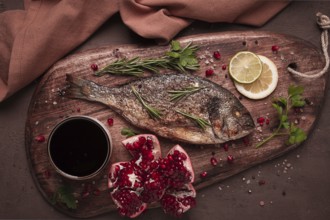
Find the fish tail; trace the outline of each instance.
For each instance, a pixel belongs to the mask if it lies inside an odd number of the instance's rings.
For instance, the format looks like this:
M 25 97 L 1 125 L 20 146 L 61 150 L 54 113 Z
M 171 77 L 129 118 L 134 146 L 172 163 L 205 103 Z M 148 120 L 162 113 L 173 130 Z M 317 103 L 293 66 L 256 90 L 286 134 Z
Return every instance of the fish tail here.
M 69 82 L 69 86 L 70 85 L 66 91 L 65 95 L 70 98 L 79 99 L 83 99 L 92 101 L 96 101 L 96 97 L 97 97 L 96 91 L 98 91 L 100 86 L 93 82 L 77 77 L 72 76 L 71 74 L 67 74 L 66 77 L 67 82 Z

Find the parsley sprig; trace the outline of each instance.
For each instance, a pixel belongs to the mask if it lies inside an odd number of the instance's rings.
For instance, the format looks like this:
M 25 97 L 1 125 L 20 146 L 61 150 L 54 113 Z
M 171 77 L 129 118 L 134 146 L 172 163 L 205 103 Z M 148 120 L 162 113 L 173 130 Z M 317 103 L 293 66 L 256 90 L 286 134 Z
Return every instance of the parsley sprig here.
M 294 123 L 290 122 L 288 117 L 290 109 L 297 107 L 302 107 L 305 105 L 305 101 L 302 95 L 304 88 L 301 86 L 289 86 L 288 91 L 288 97 L 281 97 L 277 98 L 273 101 L 272 105 L 277 111 L 279 120 L 279 124 L 276 130 L 272 134 L 256 145 L 256 148 L 258 148 L 269 141 L 276 136 L 287 135 L 289 136 L 287 144 L 291 145 L 300 143 L 307 139 L 306 133 L 300 128 L 294 125 Z M 285 130 L 284 133 L 280 131 Z
M 130 59 L 125 58 L 119 59 L 109 64 L 100 70 L 95 72 L 94 75 L 101 76 L 107 73 L 109 74 L 116 75 L 141 76 L 146 70 L 155 73 L 159 73 L 159 69 L 170 69 L 177 70 L 184 73 L 190 70 L 193 71 L 199 69 L 198 59 L 196 57 L 196 52 L 198 49 L 198 47 L 190 42 L 185 47 L 181 47 L 180 43 L 177 41 L 171 41 L 171 46 L 169 51 L 165 52 L 165 55 L 159 58 L 152 58 L 142 59 L 139 57 L 137 57 Z
M 130 128 L 122 128 L 121 133 L 121 135 L 126 136 L 126 138 L 128 138 L 134 136 L 138 134 L 138 132 Z

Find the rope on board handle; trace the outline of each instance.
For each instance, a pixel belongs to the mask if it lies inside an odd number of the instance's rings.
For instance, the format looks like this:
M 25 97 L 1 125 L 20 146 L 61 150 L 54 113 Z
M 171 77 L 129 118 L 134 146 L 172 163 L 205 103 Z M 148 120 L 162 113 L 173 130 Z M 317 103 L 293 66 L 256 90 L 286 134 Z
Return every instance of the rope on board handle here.
M 302 77 L 309 78 L 317 78 L 321 76 L 328 71 L 330 60 L 329 61 L 328 46 L 329 42 L 328 41 L 328 29 L 330 29 L 330 21 L 329 17 L 319 12 L 316 14 L 317 18 L 317 23 L 322 30 L 321 37 L 321 41 L 322 49 L 325 60 L 325 65 L 323 69 L 319 72 L 315 71 L 311 71 L 304 73 L 302 73 L 293 69 L 294 68 L 288 67 L 287 70 L 291 73 Z

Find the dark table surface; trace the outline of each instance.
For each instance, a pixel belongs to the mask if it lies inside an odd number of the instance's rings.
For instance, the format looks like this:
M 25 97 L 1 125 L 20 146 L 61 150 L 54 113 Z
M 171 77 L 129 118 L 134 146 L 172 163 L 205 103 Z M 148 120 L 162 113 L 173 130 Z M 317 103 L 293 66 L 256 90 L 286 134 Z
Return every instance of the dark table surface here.
M 330 90 L 328 89 L 323 107 L 313 133 L 309 136 L 308 140 L 297 149 L 272 161 L 267 162 L 199 191 L 197 199 L 197 207 L 185 214 L 182 219 L 210 219 L 235 220 L 239 219 L 270 220 L 285 220 L 308 219 L 323 220 L 330 219 L 330 134 L 330 103 L 328 99 Z M 69 217 L 57 211 L 43 199 L 36 186 L 29 171 L 24 143 L 25 125 L 28 107 L 34 90 L 38 82 L 35 81 L 12 97 L 0 104 L 0 218 L 27 218 L 50 219 L 63 219 Z M 264 30 L 293 35 L 308 41 L 320 48 L 320 32 L 315 22 L 315 14 L 320 11 L 330 16 L 330 1 L 298 1 L 292 3 L 285 9 L 261 28 L 239 25 L 223 24 L 217 23 L 213 24 L 197 22 L 181 32 L 178 36 L 185 36 L 200 33 L 206 33 L 235 30 Z M 140 38 L 123 25 L 119 16 L 116 15 L 103 25 L 99 30 L 76 50 L 83 50 L 113 44 L 138 43 L 145 40 Z M 137 219 L 170 219 L 159 208 L 148 211 Z M 23 8 L 23 0 L 2 0 L 1 9 L 11 10 Z M 96 217 L 95 219 L 123 219 L 115 212 L 114 212 Z M 264 179 L 267 183 L 259 187 L 258 180 Z M 259 205 L 261 201 L 265 203 L 264 207 Z

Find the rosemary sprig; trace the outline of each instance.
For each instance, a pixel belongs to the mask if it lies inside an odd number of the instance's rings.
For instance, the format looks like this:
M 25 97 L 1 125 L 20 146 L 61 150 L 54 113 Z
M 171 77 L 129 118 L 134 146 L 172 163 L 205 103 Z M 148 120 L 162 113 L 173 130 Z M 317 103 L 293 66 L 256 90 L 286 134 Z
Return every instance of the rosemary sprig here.
M 190 87 L 186 87 L 180 90 L 171 90 L 167 92 L 170 94 L 170 101 L 178 101 L 185 97 L 198 91 L 202 89 L 202 87 L 196 86 L 192 86 Z
M 170 50 L 165 53 L 165 55 L 159 58 L 152 58 L 142 59 L 137 57 L 130 59 L 125 58 L 116 60 L 98 71 L 95 72 L 94 75 L 99 76 L 106 74 L 135 76 L 140 76 L 147 70 L 153 73 L 158 73 L 160 69 L 170 69 L 177 70 L 180 72 L 186 72 L 189 70 L 193 71 L 199 68 L 198 60 L 196 57 L 196 52 L 198 49 L 198 47 L 190 42 L 183 49 L 178 41 L 171 41 L 171 46 Z
M 197 117 L 187 113 L 185 113 L 179 110 L 174 110 L 180 114 L 182 114 L 184 116 L 193 120 L 204 130 L 205 130 L 207 126 L 211 126 L 211 124 L 204 119 Z
M 145 103 L 144 99 L 142 97 L 134 87 L 133 85 L 132 87 L 132 91 L 134 95 L 135 95 L 142 105 L 147 111 L 151 118 L 156 119 L 160 119 L 161 117 L 161 112 L 155 108 L 152 107 Z

